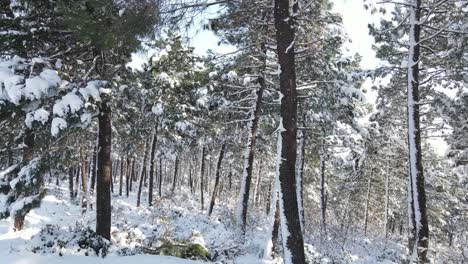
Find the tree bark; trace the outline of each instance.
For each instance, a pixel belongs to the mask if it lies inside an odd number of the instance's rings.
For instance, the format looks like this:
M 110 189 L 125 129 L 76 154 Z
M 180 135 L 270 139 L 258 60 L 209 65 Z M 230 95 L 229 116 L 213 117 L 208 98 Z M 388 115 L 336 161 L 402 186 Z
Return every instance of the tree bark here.
M 245 234 L 246 223 L 247 219 L 248 203 L 250 192 L 252 177 L 253 165 L 255 153 L 256 139 L 257 129 L 261 110 L 263 93 L 266 87 L 265 76 L 266 58 L 266 46 L 264 42 L 261 47 L 264 57 L 264 61 L 263 70 L 258 78 L 258 82 L 260 85 L 256 93 L 256 100 L 251 119 L 249 126 L 249 135 L 247 145 L 247 155 L 245 159 L 243 170 L 239 199 L 238 204 L 238 212 L 241 214 L 237 216 L 239 221 L 241 225 L 242 231 Z
M 35 141 L 35 134 L 33 130 L 29 128 L 25 128 L 25 133 L 23 139 L 24 148 L 23 149 L 23 155 L 22 160 L 23 166 L 26 166 L 33 158 L 34 147 Z M 14 221 L 14 229 L 17 231 L 23 230 L 25 218 L 25 213 L 22 213 L 16 212 L 14 216 L 13 215 Z
M 120 166 L 119 183 L 119 196 L 122 196 L 123 186 L 123 182 L 124 166 L 124 158 L 122 157 L 120 161 Z
M 367 236 L 368 221 L 369 209 L 370 196 L 372 183 L 372 168 L 368 180 L 367 191 L 366 198 L 364 220 L 364 235 Z
M 111 126 L 112 115 L 110 107 L 107 100 L 103 100 L 101 104 L 100 111 L 98 118 L 99 125 L 98 144 L 98 165 L 96 191 L 96 233 L 110 241 L 111 219 L 111 197 L 110 188 L 112 173 L 111 149 L 112 133 L 112 124 Z
M 192 162 L 193 161 L 189 160 L 189 185 L 191 193 L 193 194 L 193 186 L 192 171 Z
M 178 169 L 179 163 L 179 158 L 177 155 L 175 160 L 174 167 L 174 171 L 172 187 L 171 192 L 173 194 L 175 190 L 177 182 Z
M 90 187 L 91 193 L 94 193 L 94 191 L 96 183 L 97 164 L 97 147 L 96 145 L 93 151 L 92 167 L 91 180 L 91 185 Z
M 162 170 L 162 159 L 160 156 L 159 163 L 159 184 L 158 182 L 159 188 L 158 187 L 159 191 L 159 197 L 162 197 L 162 182 L 163 178 L 161 177 L 163 177 Z
M 82 145 L 80 148 L 81 168 L 81 188 L 82 186 L 81 193 L 81 202 L 82 212 L 83 214 L 86 210 L 87 206 L 87 176 L 86 172 L 87 172 L 86 166 L 87 167 L 86 163 L 86 159 Z
M 257 205 L 258 196 L 258 192 L 260 184 L 261 178 L 262 168 L 262 164 L 261 159 L 258 163 L 258 172 L 255 186 L 254 190 L 253 199 L 254 205 Z
M 324 142 L 322 142 L 320 150 L 320 196 L 321 218 L 321 230 L 323 234 L 326 234 L 326 220 L 327 200 L 326 180 L 326 176 L 325 172 L 326 168 L 326 164 L 325 151 Z
M 281 137 L 280 148 L 278 152 L 280 158 L 279 163 L 279 183 L 281 219 L 282 236 L 284 255 L 284 264 L 299 263 L 305 263 L 304 246 L 299 215 L 296 190 L 297 186 L 295 169 L 297 152 L 297 144 L 296 139 L 297 127 L 296 123 L 297 115 L 297 105 L 296 82 L 294 41 L 295 41 L 294 13 L 297 9 L 297 2 L 288 0 L 275 0 L 275 8 L 274 12 L 276 33 L 278 59 L 280 67 L 280 90 L 282 95 L 281 102 L 281 118 L 280 131 Z
M 130 187 L 130 180 L 131 160 L 129 155 L 127 155 L 127 159 L 126 172 L 126 197 L 129 197 Z
M 385 181 L 385 190 L 384 213 L 384 231 L 385 237 L 387 240 L 388 236 L 388 226 L 389 226 L 388 222 L 389 202 L 389 178 L 390 162 L 391 161 L 387 160 L 386 168 Z
M 217 191 L 218 189 L 220 174 L 221 165 L 225 150 L 226 144 L 227 143 L 223 142 L 220 152 L 219 157 L 217 162 L 215 179 L 215 183 L 212 194 L 212 197 L 209 209 L 209 216 L 211 216 L 215 203 Z
M 158 122 L 156 122 L 155 132 L 154 132 L 152 141 L 150 158 L 149 165 L 150 165 L 149 172 L 149 179 L 148 202 L 149 206 L 152 206 L 153 200 L 153 196 L 154 176 L 154 169 L 155 157 L 157 140 L 158 124 Z
M 304 232 L 304 227 L 305 221 L 304 217 L 303 198 L 303 171 L 304 167 L 305 149 L 305 136 L 303 131 L 300 132 L 299 141 L 300 144 L 299 149 L 299 155 L 297 163 L 296 182 L 297 186 L 296 190 L 298 206 L 300 223 L 302 232 Z
M 145 143 L 144 151 L 144 155 L 142 167 L 139 182 L 139 184 L 137 198 L 137 207 L 139 207 L 141 202 L 141 196 L 144 178 L 144 175 L 146 171 L 146 166 L 148 150 L 149 140 L 147 139 Z
M 73 166 L 70 166 L 68 170 L 69 182 L 69 188 L 70 200 L 73 201 L 74 199 L 74 171 Z
M 428 262 L 427 254 L 429 243 L 429 230 L 426 207 L 425 179 L 423 173 L 420 127 L 419 87 L 420 36 L 421 28 L 420 22 L 421 12 L 421 0 L 409 0 L 409 8 L 410 14 L 409 18 L 410 24 L 409 41 L 408 64 L 407 108 L 408 116 L 408 135 L 409 157 L 409 210 L 410 233 L 409 240 L 409 249 L 414 261 L 413 254 L 417 255 L 418 261 L 424 264 Z
M 205 158 L 206 150 L 205 146 L 202 146 L 201 166 L 200 177 L 200 183 L 201 201 L 201 209 L 203 212 L 204 208 L 204 178 L 205 162 Z M 204 142 L 203 144 L 205 144 Z

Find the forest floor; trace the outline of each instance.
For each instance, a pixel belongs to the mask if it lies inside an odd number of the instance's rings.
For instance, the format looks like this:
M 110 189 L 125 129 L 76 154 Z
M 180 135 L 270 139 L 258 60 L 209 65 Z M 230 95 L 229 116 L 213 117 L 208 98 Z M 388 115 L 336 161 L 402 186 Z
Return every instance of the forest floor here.
M 47 188 L 47 193 L 40 207 L 31 211 L 27 216 L 24 230 L 18 232 L 12 231 L 12 222 L 11 218 L 0 221 L 0 251 L 2 255 L 1 263 L 12 264 L 44 264 L 69 263 L 105 264 L 136 263 L 140 264 L 153 263 L 180 264 L 199 263 L 207 261 L 218 263 L 249 264 L 264 263 L 282 263 L 280 257 L 274 261 L 261 260 L 268 236 L 268 222 L 263 212 L 253 210 L 249 219 L 249 228 L 244 239 L 239 235 L 240 231 L 235 223 L 232 211 L 234 204 L 222 199 L 217 204 L 212 216 L 208 217 L 206 210 L 200 211 L 200 202 L 186 188 L 160 198 L 156 197 L 153 207 L 147 207 L 147 192 L 143 192 L 141 206 L 136 208 L 136 192 L 131 192 L 129 197 L 117 196 L 118 189 L 114 188 L 112 207 L 112 242 L 106 251 L 104 258 L 96 256 L 96 252 L 102 255 L 102 250 L 95 249 L 95 244 L 99 244 L 88 227 L 95 228 L 95 211 L 91 209 L 82 214 L 78 196 L 74 202 L 70 202 L 67 188 L 49 184 Z M 311 245 L 306 245 L 307 257 L 310 263 L 399 263 L 401 255 L 401 244 L 391 244 L 386 251 L 382 252 L 378 243 L 365 239 L 349 239 L 349 246 L 344 250 L 346 254 L 333 250 L 333 245 L 324 243 L 320 251 Z M 166 256 L 148 254 L 144 249 L 158 247 L 167 242 L 174 244 L 201 244 L 209 253 L 209 258 L 205 259 L 192 260 Z M 323 251 L 332 251 L 331 254 L 317 253 Z M 205 197 L 205 202 L 208 206 L 209 197 Z

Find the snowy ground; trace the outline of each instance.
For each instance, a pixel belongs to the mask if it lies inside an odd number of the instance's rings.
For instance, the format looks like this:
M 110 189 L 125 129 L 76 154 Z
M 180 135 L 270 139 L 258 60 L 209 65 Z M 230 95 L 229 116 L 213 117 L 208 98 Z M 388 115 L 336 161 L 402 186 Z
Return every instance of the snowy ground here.
M 143 245 L 156 245 L 160 239 L 168 239 L 176 241 L 187 241 L 201 244 L 207 248 L 214 262 L 227 263 L 262 263 L 256 256 L 260 254 L 265 238 L 260 234 L 256 234 L 257 239 L 249 240 L 247 244 L 239 240 L 237 227 L 233 225 L 232 219 L 225 205 L 218 206 L 212 217 L 208 217 L 205 211 L 200 211 L 200 204 L 193 196 L 184 192 L 180 195 L 174 195 L 161 199 L 156 197 L 155 205 L 149 209 L 147 205 L 147 193 L 143 193 L 142 206 L 136 208 L 136 194 L 131 193 L 129 198 L 113 195 L 112 215 L 112 245 L 106 258 L 85 256 L 85 254 L 93 255 L 91 251 L 82 250 L 78 246 L 67 248 L 58 249 L 56 245 L 49 247 L 43 245 L 50 240 L 63 240 L 70 239 L 71 233 L 79 226 L 95 227 L 95 211 L 91 210 L 81 215 L 81 209 L 77 202 L 71 203 L 69 199 L 67 189 L 50 185 L 46 196 L 43 200 L 40 208 L 32 210 L 27 216 L 24 230 L 17 232 L 12 231 L 12 219 L 0 220 L 0 252 L 5 253 L 2 263 L 23 264 L 47 263 L 48 264 L 61 263 L 65 260 L 69 263 L 110 263 L 114 264 L 135 262 L 140 264 L 147 263 L 199 263 L 203 262 L 163 256 L 146 255 L 134 250 Z M 56 232 L 45 239 L 38 234 L 47 225 L 52 225 L 51 229 Z M 226 218 L 224 222 L 220 221 L 220 213 Z M 263 233 L 261 227 L 253 230 Z
M 263 254 L 268 231 L 266 218 L 260 210 L 252 210 L 245 240 L 241 239 L 232 211 L 234 204 L 219 200 L 212 216 L 208 218 L 206 210 L 201 212 L 198 197 L 193 195 L 187 190 L 179 190 L 173 195 L 168 194 L 163 198 L 156 197 L 153 207 L 147 207 L 147 192 L 143 193 L 141 207 L 136 207 L 136 192 L 132 192 L 129 198 L 113 194 L 112 211 L 112 244 L 105 258 L 97 256 L 93 250 L 80 248 L 77 243 L 81 232 L 88 226 L 95 229 L 95 210 L 90 210 L 83 215 L 78 202 L 70 202 L 67 188 L 49 185 L 47 194 L 40 207 L 30 212 L 27 216 L 24 230 L 16 233 L 11 229 L 12 219 L 0 220 L 0 248 L 3 258 L 0 262 L 8 264 L 41 264 L 70 263 L 105 264 L 136 263 L 140 264 L 151 263 L 184 264 L 206 262 L 201 260 L 190 260 L 173 257 L 145 254 L 139 250 L 142 246 L 157 247 L 161 240 L 186 241 L 203 245 L 210 252 L 210 262 L 218 263 L 249 264 L 265 263 L 260 258 Z M 397 263 L 399 252 L 392 249 L 393 256 L 385 256 L 388 252 L 382 252 L 379 243 L 365 239 L 351 238 L 345 245 L 346 249 L 332 249 L 336 243 L 313 243 L 319 246 L 305 245 L 309 263 Z M 66 246 L 59 246 L 61 241 L 70 241 Z M 282 263 L 280 258 L 273 263 Z M 209 198 L 205 200 L 207 208 Z

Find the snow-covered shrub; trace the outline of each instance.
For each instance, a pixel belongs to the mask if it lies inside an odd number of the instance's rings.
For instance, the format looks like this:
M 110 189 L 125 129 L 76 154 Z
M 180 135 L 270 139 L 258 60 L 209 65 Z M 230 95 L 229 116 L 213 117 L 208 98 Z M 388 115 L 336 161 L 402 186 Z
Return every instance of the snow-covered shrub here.
M 31 252 L 44 254 L 49 253 L 57 253 L 61 256 L 65 254 L 82 254 L 87 256 L 91 254 L 93 255 L 105 257 L 109 252 L 110 242 L 98 235 L 91 229 L 80 224 L 78 224 L 74 227 L 62 227 L 55 225 L 48 224 L 36 235 L 32 239 L 33 248 L 31 248 Z

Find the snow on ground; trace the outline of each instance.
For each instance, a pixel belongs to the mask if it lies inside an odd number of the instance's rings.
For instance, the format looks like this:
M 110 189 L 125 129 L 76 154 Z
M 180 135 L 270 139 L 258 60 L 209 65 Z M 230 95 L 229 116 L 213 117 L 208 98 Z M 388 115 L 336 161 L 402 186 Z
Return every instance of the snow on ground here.
M 152 207 L 147 206 L 147 192 L 143 190 L 140 208 L 136 206 L 136 190 L 130 193 L 130 197 L 118 196 L 118 186 L 114 186 L 112 206 L 112 241 L 105 258 L 97 256 L 94 249 L 81 247 L 80 238 L 95 228 L 95 211 L 91 210 L 82 215 L 79 204 L 80 196 L 74 202 L 70 202 L 67 188 L 49 184 L 47 194 L 43 200 L 40 208 L 33 209 L 27 216 L 24 230 L 17 232 L 12 231 L 12 219 L 0 220 L 0 248 L 3 258 L 0 262 L 8 264 L 41 264 L 70 263 L 105 264 L 136 263 L 140 264 L 151 263 L 183 264 L 212 262 L 216 263 L 239 264 L 282 263 L 281 257 L 271 262 L 261 260 L 266 241 L 270 237 L 267 218 L 259 207 L 252 209 L 248 219 L 249 225 L 244 239 L 240 235 L 240 230 L 234 219 L 235 199 L 230 202 L 224 197 L 218 201 L 212 216 L 208 217 L 206 210 L 201 211 L 198 195 L 192 195 L 188 189 L 177 190 L 173 196 L 169 190 L 163 198 L 156 197 Z M 311 242 L 316 246 L 306 245 L 306 253 L 309 263 L 398 263 L 400 252 L 390 250 L 392 257 L 388 254 L 390 247 L 382 252 L 378 243 L 357 237 L 345 243 L 346 249 L 334 248 L 336 243 L 325 243 L 315 241 L 306 237 L 306 242 Z M 163 241 L 197 243 L 206 248 L 210 254 L 210 259 L 202 260 L 191 260 L 165 256 L 145 254 L 142 248 L 159 247 Z M 207 198 L 205 208 L 207 207 L 209 198 Z

